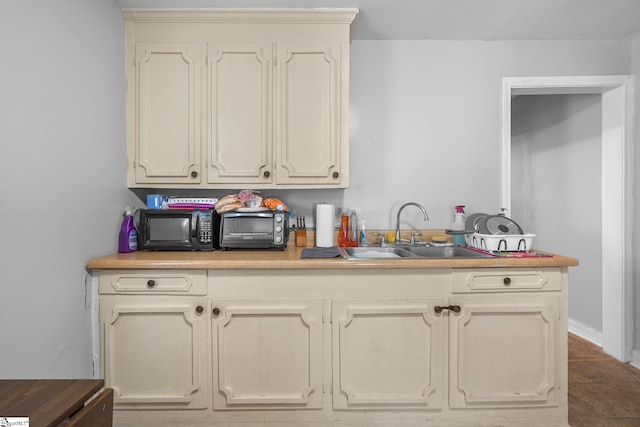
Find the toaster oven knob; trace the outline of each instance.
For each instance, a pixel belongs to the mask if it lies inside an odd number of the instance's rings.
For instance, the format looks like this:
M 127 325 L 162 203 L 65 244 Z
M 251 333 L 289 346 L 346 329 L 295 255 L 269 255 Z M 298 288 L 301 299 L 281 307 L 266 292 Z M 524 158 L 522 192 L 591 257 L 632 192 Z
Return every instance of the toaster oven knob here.
M 281 215 L 276 215 L 275 217 L 275 221 L 278 222 L 282 222 L 283 219 Z
M 275 238 L 275 242 L 277 243 L 281 243 L 282 241 L 282 237 L 278 236 L 276 237 Z
M 280 226 L 276 226 L 275 231 L 279 233 L 282 231 L 282 227 Z

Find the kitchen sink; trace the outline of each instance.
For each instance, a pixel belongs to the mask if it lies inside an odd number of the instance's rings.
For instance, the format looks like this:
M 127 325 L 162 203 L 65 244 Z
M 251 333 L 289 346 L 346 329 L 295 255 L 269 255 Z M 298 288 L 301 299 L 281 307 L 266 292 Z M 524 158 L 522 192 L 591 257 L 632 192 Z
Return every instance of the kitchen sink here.
M 493 256 L 485 253 L 480 252 L 461 246 L 429 246 L 425 247 L 409 247 L 405 249 L 417 257 L 422 258 L 431 258 L 429 259 L 438 258 L 493 258 Z
M 425 246 L 414 246 L 392 247 L 362 247 L 340 248 L 343 258 L 350 259 L 450 259 L 455 258 L 459 259 L 470 258 L 492 258 L 492 255 L 479 252 L 464 247 L 456 246 L 443 247 Z
M 343 257 L 348 259 L 352 258 L 361 259 L 378 259 L 401 258 L 413 258 L 417 257 L 405 248 L 387 247 L 348 247 L 346 248 L 340 248 Z

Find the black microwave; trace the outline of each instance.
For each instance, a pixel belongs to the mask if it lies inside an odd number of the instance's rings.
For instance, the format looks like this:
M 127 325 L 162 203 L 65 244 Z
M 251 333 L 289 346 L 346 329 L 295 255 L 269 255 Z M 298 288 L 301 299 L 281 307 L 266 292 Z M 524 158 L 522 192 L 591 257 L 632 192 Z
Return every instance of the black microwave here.
M 219 247 L 219 215 L 212 209 L 192 210 L 166 209 L 164 210 L 140 210 L 138 223 L 139 249 L 144 250 L 190 251 L 212 251 Z

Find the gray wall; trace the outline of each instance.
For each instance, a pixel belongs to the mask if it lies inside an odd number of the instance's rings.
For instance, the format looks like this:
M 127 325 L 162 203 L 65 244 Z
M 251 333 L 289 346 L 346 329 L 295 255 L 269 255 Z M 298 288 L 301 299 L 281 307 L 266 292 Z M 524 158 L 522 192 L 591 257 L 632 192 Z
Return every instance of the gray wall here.
M 84 266 L 88 258 L 115 252 L 122 207 L 140 201 L 125 187 L 123 21 L 113 0 L 23 0 L 0 5 L 0 51 L 3 55 L 0 70 L 0 211 L 2 262 L 0 273 L 0 340 L 3 350 L 0 356 L 0 377 L 85 377 L 91 375 L 91 343 Z M 343 191 L 300 191 L 276 192 L 293 208 L 310 216 L 312 203 L 324 201 L 358 210 L 371 227 L 389 227 L 399 204 L 410 199 L 421 202 L 428 210 L 432 220 L 425 226 L 417 212 L 407 211 L 406 226 L 449 227 L 453 205 L 466 203 L 469 212 L 493 212 L 499 209 L 501 78 L 507 76 L 629 74 L 631 65 L 629 41 L 543 42 L 415 41 L 353 41 L 352 46 L 351 97 L 351 187 Z M 199 194 L 221 195 L 229 192 L 208 191 Z
M 0 378 L 27 378 L 90 377 L 93 373 L 89 300 L 85 290 L 86 262 L 89 258 L 117 251 L 116 238 L 124 206 L 136 200 L 126 188 L 124 137 L 124 40 L 121 13 L 112 1 L 101 0 L 28 0 L 0 3 L 0 254 Z
M 527 232 L 536 233 L 535 247 L 562 254 L 570 254 L 580 260 L 580 266 L 571 269 L 571 285 L 569 289 L 569 314 L 572 319 L 602 333 L 602 157 L 602 104 L 600 95 L 528 95 L 515 97 L 512 101 L 512 216 Z

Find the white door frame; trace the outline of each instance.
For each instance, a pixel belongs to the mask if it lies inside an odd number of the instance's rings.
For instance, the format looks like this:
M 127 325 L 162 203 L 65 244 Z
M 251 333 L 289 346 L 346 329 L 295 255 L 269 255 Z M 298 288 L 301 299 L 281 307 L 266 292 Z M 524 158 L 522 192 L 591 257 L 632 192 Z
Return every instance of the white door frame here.
M 561 77 L 519 77 L 503 79 L 502 115 L 501 207 L 511 210 L 511 100 L 514 95 L 548 94 L 602 94 L 602 256 L 603 316 L 602 347 L 605 352 L 624 362 L 630 361 L 633 342 L 633 302 L 632 293 L 633 261 L 632 255 L 633 205 L 632 186 L 634 175 L 633 160 L 634 76 L 565 76 Z

